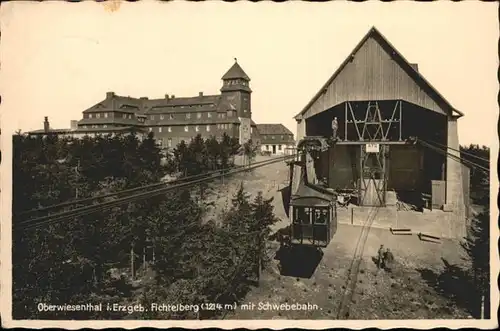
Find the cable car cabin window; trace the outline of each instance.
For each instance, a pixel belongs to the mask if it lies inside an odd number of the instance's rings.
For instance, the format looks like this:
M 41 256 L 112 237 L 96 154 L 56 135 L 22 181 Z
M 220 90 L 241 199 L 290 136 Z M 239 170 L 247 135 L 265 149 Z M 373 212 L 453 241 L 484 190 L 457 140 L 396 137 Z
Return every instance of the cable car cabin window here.
M 303 207 L 294 207 L 294 223 L 301 224 L 311 224 L 311 208 Z
M 317 225 L 326 225 L 328 217 L 329 210 L 325 208 L 317 208 L 316 210 L 315 208 L 314 219 L 314 224 Z

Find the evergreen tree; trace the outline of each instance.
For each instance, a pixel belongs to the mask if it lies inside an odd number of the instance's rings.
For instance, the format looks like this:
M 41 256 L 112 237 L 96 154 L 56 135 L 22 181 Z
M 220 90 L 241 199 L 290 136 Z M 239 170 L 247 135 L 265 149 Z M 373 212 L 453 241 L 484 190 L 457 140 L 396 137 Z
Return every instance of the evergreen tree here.
M 474 285 L 477 290 L 477 296 L 472 298 L 475 303 L 475 308 L 479 312 L 482 296 L 485 296 L 485 311 L 489 315 L 490 281 L 490 216 L 489 209 L 474 217 L 471 223 L 469 236 L 464 239 L 462 246 L 466 253 L 466 260 L 471 263 L 470 273 L 474 282 Z
M 243 144 L 243 152 L 246 158 L 247 164 L 250 165 L 254 160 L 256 156 L 257 150 L 257 146 L 253 144 L 252 140 L 250 140 Z
M 257 260 L 257 276 L 259 276 L 261 269 L 269 263 L 268 247 L 269 237 L 271 233 L 271 227 L 279 220 L 274 213 L 274 207 L 272 204 L 273 198 L 268 199 L 264 199 L 262 192 L 258 192 L 251 206 L 252 208 L 252 214 L 254 222 L 251 231 L 257 231 L 259 236 L 259 243 L 256 249 L 255 257 Z

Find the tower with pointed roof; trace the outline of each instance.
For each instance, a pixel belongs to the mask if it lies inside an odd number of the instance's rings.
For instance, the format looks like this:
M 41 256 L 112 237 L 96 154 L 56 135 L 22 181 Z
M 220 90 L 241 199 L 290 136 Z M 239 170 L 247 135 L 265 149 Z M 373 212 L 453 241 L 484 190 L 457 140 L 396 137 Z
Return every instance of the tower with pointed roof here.
M 252 91 L 249 86 L 250 80 L 249 76 L 244 71 L 238 63 L 235 57 L 235 62 L 229 70 L 222 76 L 223 84 L 221 90 L 221 95 L 226 101 L 229 107 L 237 111 L 238 117 L 243 118 L 251 118 L 251 95 Z

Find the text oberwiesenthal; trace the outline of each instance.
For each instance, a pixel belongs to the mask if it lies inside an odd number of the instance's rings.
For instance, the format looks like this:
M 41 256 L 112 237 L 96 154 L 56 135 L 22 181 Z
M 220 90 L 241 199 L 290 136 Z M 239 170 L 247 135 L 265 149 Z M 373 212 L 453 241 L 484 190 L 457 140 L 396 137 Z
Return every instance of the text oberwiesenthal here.
M 235 310 L 238 304 L 217 304 L 213 303 L 191 304 L 184 305 L 182 304 L 161 304 L 153 303 L 147 308 L 140 304 L 132 305 L 110 304 L 103 305 L 102 303 L 96 304 L 79 304 L 73 305 L 69 304 L 63 305 L 51 305 L 43 303 L 39 303 L 37 307 L 40 312 L 69 311 L 92 311 L 99 312 L 103 311 L 124 312 L 128 313 L 149 311 L 154 312 L 174 312 L 191 311 L 196 313 L 201 310 L 209 311 L 222 310 Z M 258 302 L 257 304 L 253 303 L 242 304 L 239 308 L 242 310 L 268 310 L 289 311 L 312 310 L 319 310 L 318 305 L 309 303 L 305 304 L 295 303 L 291 304 L 285 303 L 280 303 Z

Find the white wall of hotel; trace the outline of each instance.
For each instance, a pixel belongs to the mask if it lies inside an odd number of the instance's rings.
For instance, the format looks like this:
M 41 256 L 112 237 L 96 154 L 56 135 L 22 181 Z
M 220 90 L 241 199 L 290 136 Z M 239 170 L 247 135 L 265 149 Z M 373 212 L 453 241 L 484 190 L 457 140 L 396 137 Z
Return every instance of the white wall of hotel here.
M 262 143 L 261 148 L 261 152 L 271 152 L 271 155 L 292 155 L 295 148 L 295 144 L 293 143 L 273 144 L 268 144 Z

